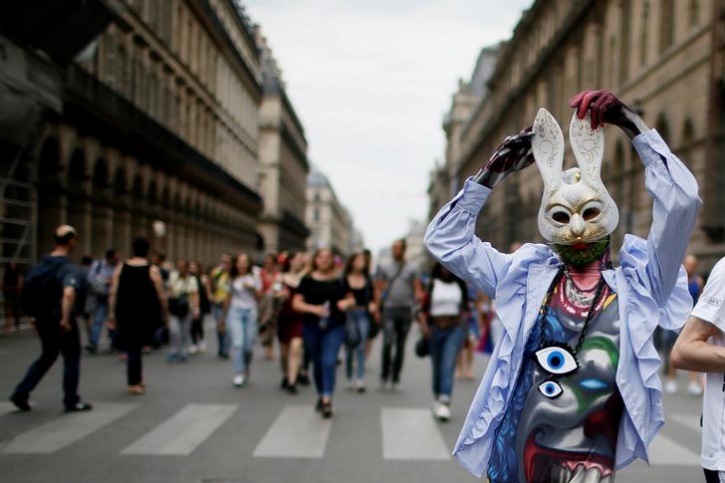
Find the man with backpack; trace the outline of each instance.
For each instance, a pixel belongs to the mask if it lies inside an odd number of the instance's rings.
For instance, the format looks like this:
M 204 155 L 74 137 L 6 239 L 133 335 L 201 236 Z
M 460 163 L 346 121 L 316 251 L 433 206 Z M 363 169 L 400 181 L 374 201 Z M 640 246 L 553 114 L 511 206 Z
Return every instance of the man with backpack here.
M 30 393 L 37 385 L 61 353 L 64 359 L 64 372 L 63 379 L 65 412 L 86 411 L 92 409 L 92 405 L 82 401 L 77 392 L 80 374 L 80 335 L 74 312 L 74 304 L 80 281 L 77 267 L 67 258 L 77 244 L 77 235 L 75 229 L 67 224 L 57 228 L 55 235 L 56 248 L 28 272 L 21 292 L 20 301 L 22 310 L 35 319 L 35 326 L 42 345 L 42 355 L 31 365 L 23 379 L 10 397 L 10 401 L 21 411 L 31 410 L 28 400 Z
M 88 280 L 90 288 L 90 296 L 94 297 L 95 301 L 95 306 L 92 317 L 92 329 L 86 350 L 91 354 L 96 354 L 103 329 L 106 323 L 108 317 L 109 297 L 111 284 L 114 273 L 120 261 L 120 258 L 116 250 L 110 249 L 106 251 L 104 259 L 95 261 L 88 272 Z M 109 329 L 109 337 L 111 341 L 111 348 L 114 349 L 114 330 Z

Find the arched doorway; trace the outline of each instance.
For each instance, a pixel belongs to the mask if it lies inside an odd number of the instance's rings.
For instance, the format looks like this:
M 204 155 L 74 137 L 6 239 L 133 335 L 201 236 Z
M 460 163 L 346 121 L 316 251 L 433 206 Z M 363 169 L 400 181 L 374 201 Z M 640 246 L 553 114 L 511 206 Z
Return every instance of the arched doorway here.
M 91 244 L 92 255 L 98 258 L 102 257 L 106 250 L 111 248 L 112 240 L 113 212 L 111 205 L 109 174 L 108 164 L 104 158 L 100 158 L 96 161 L 91 181 L 92 213 L 92 232 L 93 234 Z
M 112 189 L 112 196 L 114 208 L 113 225 L 113 246 L 122 253 L 127 254 L 130 246 L 131 230 L 130 226 L 131 220 L 131 215 L 128 197 L 127 174 L 124 167 L 118 167 L 114 175 Z
M 47 138 L 43 144 L 37 166 L 36 182 L 37 188 L 37 216 L 35 246 L 35 258 L 39 259 L 53 248 L 55 229 L 61 224 L 65 222 L 65 197 L 63 193 L 60 175 L 62 168 L 60 160 L 60 146 L 55 138 Z

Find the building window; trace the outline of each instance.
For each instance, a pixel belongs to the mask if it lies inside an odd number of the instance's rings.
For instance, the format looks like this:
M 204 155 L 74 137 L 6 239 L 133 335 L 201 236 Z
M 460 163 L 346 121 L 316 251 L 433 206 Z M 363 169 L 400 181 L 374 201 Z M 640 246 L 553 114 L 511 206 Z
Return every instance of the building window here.
M 105 79 L 109 86 L 116 89 L 118 86 L 118 78 L 115 69 L 117 65 L 117 61 L 116 57 L 117 53 L 116 49 L 115 40 L 112 34 L 107 34 L 103 40 L 104 62 L 104 67 L 103 65 Z
M 700 4 L 699 0 L 690 0 L 689 7 L 689 23 L 690 27 L 695 27 L 699 24 L 700 8 Z
M 674 0 L 661 0 L 660 25 L 660 52 L 663 52 L 673 45 L 674 41 L 675 20 L 674 15 Z
M 642 18 L 642 24 L 640 27 L 641 34 L 640 51 L 640 63 L 644 66 L 647 62 L 647 58 L 648 42 L 647 43 L 648 35 L 649 11 L 649 2 L 645 1 L 643 5 Z
M 630 39 L 632 8 L 632 1 L 626 1 L 621 3 L 621 16 L 619 42 L 619 84 L 622 85 L 629 79 L 629 68 L 630 58 L 629 54 L 630 46 Z
M 313 221 L 319 221 L 320 219 L 320 212 L 318 208 L 315 208 L 313 211 Z

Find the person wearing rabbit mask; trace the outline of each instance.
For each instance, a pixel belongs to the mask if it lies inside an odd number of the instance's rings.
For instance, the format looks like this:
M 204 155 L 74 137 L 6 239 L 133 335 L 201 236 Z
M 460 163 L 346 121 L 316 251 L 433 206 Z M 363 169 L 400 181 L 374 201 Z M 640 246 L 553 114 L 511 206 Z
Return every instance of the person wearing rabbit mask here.
M 636 113 L 608 91 L 585 91 L 572 98 L 569 105 L 576 110 L 568 134 L 578 167 L 562 171 L 565 146 L 560 126 L 547 110 L 540 110 L 533 126 L 505 139 L 476 176 L 467 181 L 463 190 L 435 216 L 424 235 L 427 248 L 449 271 L 494 299 L 505 331 L 491 358 L 454 449 L 455 458 L 475 476 L 487 476 L 492 483 L 527 482 L 614 482 L 615 472 L 638 458 L 648 461 L 647 446 L 664 423 L 658 370 L 660 362 L 651 337 L 657 324 L 669 330 L 681 328 L 691 307 L 685 272 L 680 266 L 701 204 L 695 179 L 654 130 L 650 130 Z M 645 167 L 645 186 L 653 199 L 653 220 L 647 240 L 626 234 L 619 256 L 621 267 L 614 268 L 610 259 L 610 238 L 618 223 L 618 209 L 599 177 L 604 149 L 603 125 L 615 124 L 629 136 Z M 548 244 L 525 244 L 512 254 L 504 254 L 475 236 L 476 217 L 493 189 L 509 175 L 536 163 L 545 184 L 537 226 Z

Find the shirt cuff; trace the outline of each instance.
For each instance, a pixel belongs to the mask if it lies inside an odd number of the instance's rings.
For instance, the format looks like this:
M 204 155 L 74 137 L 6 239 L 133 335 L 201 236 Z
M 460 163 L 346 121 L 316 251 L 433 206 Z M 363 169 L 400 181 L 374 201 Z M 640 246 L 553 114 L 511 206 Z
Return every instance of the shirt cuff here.
M 640 134 L 632 140 L 633 145 L 646 167 L 647 167 L 661 158 L 668 159 L 671 154 L 671 152 L 668 146 L 655 129 L 650 129 L 650 130 Z
M 456 201 L 455 206 L 460 209 L 476 215 L 479 213 L 486 202 L 492 191 L 492 189 L 475 182 L 471 177 L 466 180 L 463 190 L 459 195 Z

